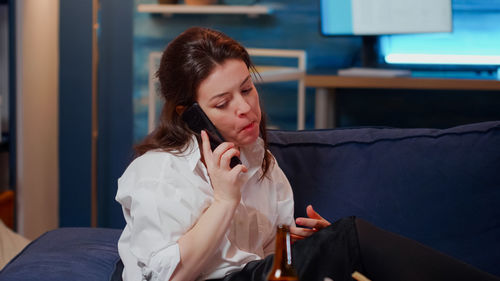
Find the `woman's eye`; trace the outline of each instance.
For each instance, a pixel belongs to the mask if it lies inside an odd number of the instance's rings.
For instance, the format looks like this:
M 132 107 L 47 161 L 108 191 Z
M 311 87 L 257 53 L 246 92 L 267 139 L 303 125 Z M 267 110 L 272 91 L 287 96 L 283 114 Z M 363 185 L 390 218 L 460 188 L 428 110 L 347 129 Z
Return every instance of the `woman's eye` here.
M 253 87 L 249 87 L 251 88 L 244 89 L 243 88 L 242 93 L 246 94 L 252 91 Z
M 223 102 L 218 104 L 217 105 L 216 103 L 215 108 L 219 109 L 223 109 L 225 106 L 226 108 L 227 102 Z

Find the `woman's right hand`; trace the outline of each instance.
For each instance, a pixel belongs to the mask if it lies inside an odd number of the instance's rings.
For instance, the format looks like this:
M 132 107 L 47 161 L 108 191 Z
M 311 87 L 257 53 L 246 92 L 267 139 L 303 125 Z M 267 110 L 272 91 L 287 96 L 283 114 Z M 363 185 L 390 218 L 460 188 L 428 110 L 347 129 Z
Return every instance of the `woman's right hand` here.
M 240 153 L 233 143 L 227 142 L 222 143 L 212 152 L 208 135 L 203 129 L 201 133 L 202 145 L 202 150 L 206 167 L 214 190 L 214 199 L 223 202 L 235 204 L 239 203 L 241 197 L 241 193 L 240 189 L 243 183 L 243 179 L 239 174 L 247 172 L 247 168 L 244 165 L 240 164 L 230 169 L 230 159 L 235 156 L 239 157 Z

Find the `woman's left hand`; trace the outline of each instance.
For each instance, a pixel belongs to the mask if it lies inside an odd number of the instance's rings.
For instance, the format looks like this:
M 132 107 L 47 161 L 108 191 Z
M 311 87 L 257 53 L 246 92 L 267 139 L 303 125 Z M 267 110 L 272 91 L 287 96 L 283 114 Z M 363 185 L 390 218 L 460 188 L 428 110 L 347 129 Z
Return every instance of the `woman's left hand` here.
M 290 228 L 291 236 L 293 242 L 303 239 L 324 228 L 332 224 L 322 217 L 313 209 L 312 205 L 307 205 L 306 211 L 308 218 L 301 217 L 297 218 L 295 222 L 297 226 L 293 226 Z M 302 227 L 296 227 L 298 226 L 304 226 Z

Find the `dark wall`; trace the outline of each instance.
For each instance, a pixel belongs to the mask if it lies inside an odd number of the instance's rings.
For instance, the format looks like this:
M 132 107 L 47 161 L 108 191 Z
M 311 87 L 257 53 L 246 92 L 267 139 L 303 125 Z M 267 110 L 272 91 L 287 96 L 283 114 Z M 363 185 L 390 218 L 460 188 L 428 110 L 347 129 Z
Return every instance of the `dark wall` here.
M 60 137 L 60 226 L 89 226 L 91 219 L 91 165 L 92 55 L 92 1 L 69 0 L 61 1 L 60 12 Z M 117 185 L 116 181 L 130 161 L 132 140 L 132 0 L 110 0 L 101 2 L 99 38 L 98 118 L 99 118 L 97 175 L 98 179 L 98 226 L 121 227 L 123 222 L 119 206 L 114 200 Z
M 91 120 L 92 64 L 92 1 L 69 0 L 60 2 L 60 46 L 59 107 L 59 134 L 60 200 L 59 208 L 60 216 L 60 226 L 89 226 L 90 222 L 91 150 Z
M 132 66 L 133 60 L 133 0 L 109 0 L 101 2 L 99 49 L 99 141 L 98 148 L 99 152 L 98 163 L 99 211 L 99 226 L 123 228 L 124 222 L 120 206 L 114 199 L 117 188 L 117 180 L 123 172 L 132 159 L 133 123 L 132 93 L 133 83 L 133 70 Z

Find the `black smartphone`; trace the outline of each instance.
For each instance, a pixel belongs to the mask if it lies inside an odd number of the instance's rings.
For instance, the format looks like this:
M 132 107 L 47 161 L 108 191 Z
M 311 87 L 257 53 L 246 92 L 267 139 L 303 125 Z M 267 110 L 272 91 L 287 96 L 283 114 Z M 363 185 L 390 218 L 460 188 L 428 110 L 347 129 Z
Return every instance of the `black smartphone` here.
M 210 144 L 212 151 L 218 146 L 225 141 L 222 136 L 201 108 L 198 103 L 195 103 L 189 107 L 182 113 L 181 117 L 185 123 L 186 122 L 188 126 L 196 135 L 200 136 L 201 130 L 205 130 L 208 135 L 210 140 Z M 231 158 L 230 165 L 231 169 L 237 165 L 242 163 L 238 157 L 235 156 Z

